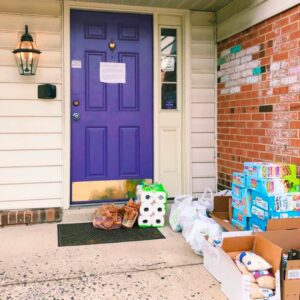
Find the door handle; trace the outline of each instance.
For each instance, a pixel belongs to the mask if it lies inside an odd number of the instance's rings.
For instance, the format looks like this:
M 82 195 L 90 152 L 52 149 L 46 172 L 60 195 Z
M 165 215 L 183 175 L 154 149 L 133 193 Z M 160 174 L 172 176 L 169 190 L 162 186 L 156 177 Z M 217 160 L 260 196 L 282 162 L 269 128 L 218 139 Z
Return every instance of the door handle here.
M 72 114 L 72 118 L 74 121 L 78 121 L 80 118 L 80 114 L 78 113 L 74 113 Z

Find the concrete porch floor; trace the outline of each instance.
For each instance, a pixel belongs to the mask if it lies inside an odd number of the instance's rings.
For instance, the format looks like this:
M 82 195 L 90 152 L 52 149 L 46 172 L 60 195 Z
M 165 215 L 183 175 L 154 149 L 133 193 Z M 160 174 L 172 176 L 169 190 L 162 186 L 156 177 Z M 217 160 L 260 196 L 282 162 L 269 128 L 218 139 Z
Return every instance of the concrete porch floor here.
M 142 299 L 173 299 L 226 299 L 220 290 L 220 286 L 204 268 L 202 262 L 202 258 L 194 254 L 185 242 L 180 233 L 174 233 L 169 226 L 160 229 L 167 239 L 162 240 L 68 247 L 57 247 L 57 224 L 42 224 L 29 226 L 15 226 L 0 228 L 0 299 Z M 63 223 L 90 221 L 93 208 L 66 210 Z

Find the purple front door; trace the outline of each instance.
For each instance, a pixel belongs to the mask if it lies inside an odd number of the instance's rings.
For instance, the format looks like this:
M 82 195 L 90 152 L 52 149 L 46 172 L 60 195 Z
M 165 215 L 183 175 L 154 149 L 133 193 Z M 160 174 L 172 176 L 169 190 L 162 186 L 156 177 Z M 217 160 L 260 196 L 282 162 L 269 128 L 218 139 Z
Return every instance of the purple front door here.
M 79 202 L 106 200 L 121 200 L 129 197 L 133 185 L 141 179 L 153 179 L 153 70 L 152 47 L 152 16 L 145 15 L 82 11 L 74 10 L 71 14 L 71 159 L 72 203 Z M 125 63 L 125 83 L 108 83 L 100 82 L 100 62 Z

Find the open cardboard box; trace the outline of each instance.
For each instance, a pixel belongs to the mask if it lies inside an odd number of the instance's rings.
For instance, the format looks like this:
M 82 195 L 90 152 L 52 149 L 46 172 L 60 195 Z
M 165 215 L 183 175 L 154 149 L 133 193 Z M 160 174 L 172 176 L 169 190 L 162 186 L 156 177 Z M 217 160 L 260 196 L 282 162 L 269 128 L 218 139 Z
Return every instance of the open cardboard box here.
M 231 200 L 231 196 L 215 196 L 214 203 L 215 201 L 214 211 L 211 215 L 213 219 L 227 231 L 222 234 L 222 241 L 225 237 L 244 236 L 248 236 L 253 233 L 250 231 L 240 231 L 231 225 L 230 220 L 232 216 Z M 221 260 L 220 247 L 215 247 L 205 239 L 203 243 L 203 260 L 204 266 L 216 280 L 220 282 L 222 281 Z M 300 218 L 298 219 L 275 219 L 269 220 L 267 228 L 268 231 L 283 230 L 295 229 L 300 228 Z
M 283 300 L 300 300 L 300 260 L 288 260 L 287 262 L 285 274 L 282 274 Z M 294 230 L 282 230 L 274 232 L 271 231 L 267 232 L 258 233 L 258 235 L 263 237 L 281 248 L 283 252 L 287 254 L 288 250 L 293 249 L 300 249 L 300 229 L 296 229 Z M 297 226 L 297 224 L 294 225 Z
M 272 265 L 272 270 L 276 278 L 276 286 L 275 295 L 267 299 L 277 300 L 281 300 L 280 274 L 280 270 L 282 251 L 281 247 L 278 246 L 267 239 L 259 235 L 253 236 L 231 237 L 223 238 L 223 243 L 220 251 L 221 255 L 222 273 L 223 273 L 221 287 L 223 293 L 231 300 L 250 300 L 250 277 L 241 273 L 237 267 L 234 261 L 237 254 L 243 251 L 252 251 L 262 257 Z
M 231 232 L 232 231 L 238 231 L 240 230 L 231 225 L 232 213 L 231 196 L 214 196 L 214 209 L 212 213 L 211 212 L 211 217 L 222 227 L 227 231 Z M 288 230 L 293 229 L 300 228 L 300 218 L 288 218 L 286 219 L 269 219 L 267 226 L 267 231 L 282 230 Z
M 231 225 L 232 213 L 231 198 L 232 200 L 231 196 L 215 196 L 214 199 L 214 209 L 212 213 L 211 212 L 211 217 L 222 227 L 226 230 L 229 231 L 238 231 L 238 229 Z
M 221 262 L 221 258 L 220 247 L 218 246 L 213 246 L 206 238 L 203 242 L 203 262 L 204 266 L 209 272 L 218 282 L 222 282 Z M 222 242 L 225 237 L 244 236 L 248 236 L 252 234 L 252 232 L 250 231 L 234 231 L 230 232 L 223 232 L 222 235 Z
M 239 235 L 244 232 L 239 232 L 231 225 L 230 220 L 232 216 L 231 211 L 232 211 L 231 206 L 231 196 L 214 196 L 214 210 L 211 216 L 216 222 L 228 231 L 226 234 L 225 231 L 222 235 L 222 240 L 228 233 L 232 236 L 236 234 Z M 221 274 L 221 257 L 219 247 L 215 247 L 205 239 L 203 243 L 203 260 L 204 266 L 217 281 L 220 282 L 222 281 Z M 248 231 L 246 234 L 249 235 Z
M 203 242 L 203 262 L 204 266 L 209 272 L 218 282 L 222 282 L 222 274 L 221 267 L 222 269 L 221 260 L 220 247 L 216 247 L 209 243 L 206 238 Z M 276 219 L 270 220 L 268 224 L 267 231 L 274 232 L 274 231 L 300 229 L 300 218 L 296 219 L 285 219 L 284 220 Z M 223 232 L 221 240 L 227 237 L 244 236 L 249 236 L 254 233 L 251 231 L 231 231 L 227 232 Z M 298 238 L 299 244 L 298 249 L 300 249 L 300 234 Z M 275 235 L 276 237 L 276 233 L 272 233 Z M 299 270 L 300 273 L 300 267 Z M 300 281 L 299 284 L 300 287 Z

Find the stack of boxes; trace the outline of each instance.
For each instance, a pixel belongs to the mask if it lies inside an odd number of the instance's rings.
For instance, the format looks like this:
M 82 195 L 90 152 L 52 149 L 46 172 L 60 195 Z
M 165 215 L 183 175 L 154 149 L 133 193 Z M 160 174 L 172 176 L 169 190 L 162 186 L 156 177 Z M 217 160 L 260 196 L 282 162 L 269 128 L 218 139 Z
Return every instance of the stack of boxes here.
M 292 202 L 294 201 L 296 206 L 300 204 L 300 201 L 295 200 L 300 198 L 300 193 L 296 193 L 300 184 L 299 179 L 296 178 L 296 166 L 287 164 L 257 163 L 245 163 L 245 170 L 247 173 L 247 186 L 252 192 L 252 215 L 250 224 L 250 228 L 256 231 L 266 231 L 267 223 L 269 219 L 300 217 L 300 208 L 299 210 L 292 208 Z
M 265 231 L 269 219 L 288 218 L 300 217 L 300 181 L 296 176 L 296 166 L 289 164 L 263 163 L 259 162 L 244 162 L 244 173 L 233 173 L 232 196 L 233 215 L 232 224 L 239 229 L 244 230 L 250 229 L 256 231 Z

